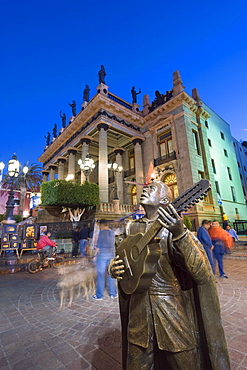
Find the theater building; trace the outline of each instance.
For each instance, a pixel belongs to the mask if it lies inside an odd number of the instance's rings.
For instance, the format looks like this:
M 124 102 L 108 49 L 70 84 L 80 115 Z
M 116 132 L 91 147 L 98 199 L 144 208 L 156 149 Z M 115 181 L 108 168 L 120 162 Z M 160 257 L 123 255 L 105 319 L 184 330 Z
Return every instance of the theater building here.
M 174 71 L 171 88 L 164 93 L 155 92 L 155 98 L 152 102 L 147 94 L 143 96 L 143 107 L 141 108 L 135 101 L 131 104 L 110 92 L 106 84 L 100 83 L 96 90 L 97 92 L 91 100 L 83 102 L 81 111 L 71 118 L 69 123 L 46 147 L 39 159 L 43 164 L 43 178 L 45 182 L 55 178 L 64 179 L 69 175 L 82 182 L 86 179 L 79 166 L 78 159 L 84 160 L 87 154 L 94 160 L 96 166 L 88 179 L 99 184 L 100 194 L 100 202 L 99 211 L 104 212 L 113 212 L 114 201 L 119 198 L 119 213 L 126 213 L 137 206 L 144 183 L 149 181 L 151 175 L 163 181 L 170 187 L 175 198 L 202 178 L 210 179 L 212 188 L 205 199 L 201 200 L 188 211 L 189 216 L 196 229 L 204 218 L 221 220 L 222 211 L 226 213 L 232 222 L 237 218 L 247 219 L 246 206 L 235 153 L 229 125 L 201 101 L 197 89 L 193 89 L 191 97 L 184 89 L 181 77 L 178 71 Z M 115 172 L 108 169 L 108 163 L 115 162 L 124 168 L 122 172 Z

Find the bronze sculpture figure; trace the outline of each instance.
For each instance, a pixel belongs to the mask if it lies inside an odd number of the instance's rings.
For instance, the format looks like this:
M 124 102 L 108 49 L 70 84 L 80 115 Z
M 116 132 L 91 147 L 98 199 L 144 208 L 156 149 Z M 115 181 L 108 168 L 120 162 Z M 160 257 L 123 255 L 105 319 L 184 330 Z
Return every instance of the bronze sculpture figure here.
M 103 65 L 101 65 L 101 68 L 99 72 L 98 71 L 99 83 L 101 83 L 105 84 L 105 78 L 106 74 L 105 69 Z
M 75 100 L 74 101 L 73 99 L 71 104 L 69 103 L 68 102 L 68 106 L 69 104 L 72 109 L 72 116 L 76 116 L 76 104 Z
M 155 181 L 144 187 L 140 202 L 144 208 L 146 213 L 142 219 L 132 221 L 127 225 L 124 237 L 142 232 L 145 236 L 153 223 L 158 220 L 162 227 L 158 235 L 159 256 L 155 272 L 149 286 L 141 292 L 126 294 L 119 283 L 119 299 L 122 329 L 123 369 L 132 370 L 146 369 L 193 370 L 230 370 L 227 347 L 220 317 L 220 310 L 214 277 L 205 252 L 199 242 L 184 226 L 181 218 L 171 204 L 171 191 L 162 181 Z M 117 256 L 109 265 L 109 273 L 120 281 L 128 267 L 125 260 Z M 156 243 L 154 237 L 150 244 Z

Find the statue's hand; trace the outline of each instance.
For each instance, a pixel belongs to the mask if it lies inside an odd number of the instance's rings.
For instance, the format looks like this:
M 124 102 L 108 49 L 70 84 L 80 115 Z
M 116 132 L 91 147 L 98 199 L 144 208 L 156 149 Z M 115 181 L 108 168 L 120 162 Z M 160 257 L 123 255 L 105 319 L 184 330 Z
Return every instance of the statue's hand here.
M 120 280 L 122 279 L 122 274 L 124 273 L 124 269 L 123 260 L 120 259 L 118 255 L 113 259 L 111 260 L 108 266 L 108 274 L 113 278 Z
M 182 218 L 179 216 L 174 207 L 170 204 L 165 209 L 161 207 L 159 207 L 158 212 L 159 215 L 158 220 L 161 224 L 161 225 L 167 229 L 173 234 L 173 238 L 179 238 L 180 235 L 183 236 L 185 232 L 185 230 Z

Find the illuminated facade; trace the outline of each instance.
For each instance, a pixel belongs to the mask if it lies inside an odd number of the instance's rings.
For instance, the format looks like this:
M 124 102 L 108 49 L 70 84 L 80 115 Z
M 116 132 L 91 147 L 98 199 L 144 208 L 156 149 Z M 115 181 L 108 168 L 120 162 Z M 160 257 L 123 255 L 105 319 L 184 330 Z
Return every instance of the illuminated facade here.
M 179 72 L 175 71 L 173 75 L 173 87 L 163 95 L 156 91 L 154 101 L 150 103 L 149 95 L 144 95 L 142 111 L 137 103 L 130 104 L 108 91 L 108 87 L 102 83 L 98 86 L 96 95 L 88 102 L 84 101 L 81 110 L 49 145 L 45 147 L 44 153 L 40 156 L 39 161 L 43 163 L 43 170 L 44 182 L 55 178 L 64 179 L 69 175 L 80 181 L 84 182 L 85 178 L 78 164 L 79 159 L 84 160 L 87 154 L 94 159 L 96 165 L 95 170 L 89 175 L 89 181 L 93 181 L 99 184 L 100 192 L 100 209 L 105 212 L 113 211 L 114 195 L 114 185 L 116 181 L 120 206 L 120 213 L 127 212 L 136 205 L 142 190 L 142 184 L 149 181 L 151 173 L 169 185 L 175 198 L 200 179 L 205 177 L 212 182 L 212 189 L 205 200 L 198 203 L 189 210 L 189 215 L 196 229 L 204 218 L 221 220 L 221 214 L 223 210 L 233 222 L 236 217 L 247 219 L 246 207 L 231 136 L 229 125 L 218 116 L 200 100 L 197 90 L 193 88 L 192 97 L 185 92 Z M 123 172 L 113 175 L 106 165 L 114 161 L 124 168 Z

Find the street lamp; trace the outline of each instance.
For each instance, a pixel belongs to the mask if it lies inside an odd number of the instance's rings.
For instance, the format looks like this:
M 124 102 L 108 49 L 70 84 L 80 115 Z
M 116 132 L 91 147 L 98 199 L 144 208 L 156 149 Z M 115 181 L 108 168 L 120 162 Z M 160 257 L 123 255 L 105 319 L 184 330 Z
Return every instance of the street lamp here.
M 91 157 L 90 159 L 88 152 L 83 162 L 82 159 L 79 159 L 78 162 L 79 165 L 81 170 L 82 170 L 86 178 L 86 181 L 88 181 L 89 176 L 92 171 L 93 171 L 95 167 L 94 161 Z
M 8 174 L 10 186 L 10 189 L 7 202 L 6 205 L 6 212 L 4 218 L 4 222 L 7 223 L 13 223 L 15 222 L 13 214 L 15 204 L 14 199 L 14 187 L 15 179 L 17 179 L 20 173 L 20 163 L 17 159 L 17 155 L 13 155 L 11 160 L 9 160 L 8 165 Z M 24 179 L 29 169 L 26 165 L 22 168 Z M 4 167 L 4 163 L 2 161 L 0 164 L 1 171 L 2 171 Z
M 123 171 L 123 167 L 119 165 L 115 162 L 111 163 L 108 163 L 108 169 L 113 171 L 114 177 L 115 186 L 114 187 L 114 200 L 118 200 L 119 199 L 118 194 L 117 183 L 116 178 L 116 174 L 117 172 L 121 173 Z

